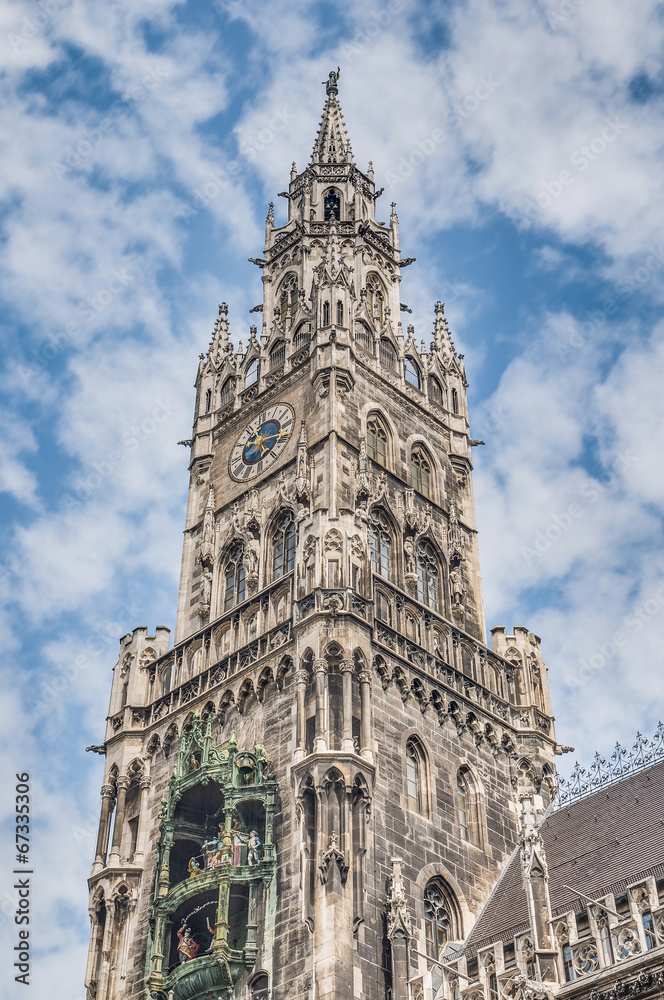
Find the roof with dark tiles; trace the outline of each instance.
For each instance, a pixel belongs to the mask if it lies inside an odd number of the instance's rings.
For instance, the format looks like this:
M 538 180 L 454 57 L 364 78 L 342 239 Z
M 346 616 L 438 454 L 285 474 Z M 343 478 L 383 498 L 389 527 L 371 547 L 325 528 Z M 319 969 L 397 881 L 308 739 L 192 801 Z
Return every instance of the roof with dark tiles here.
M 568 885 L 593 899 L 600 899 L 609 893 L 620 894 L 630 885 L 649 875 L 664 878 L 664 760 L 548 814 L 540 828 L 549 870 L 549 888 L 552 916 L 584 909 L 588 903 L 563 886 Z M 528 914 L 518 849 L 513 854 L 466 942 L 465 953 L 471 959 L 479 949 L 496 940 L 507 940 L 528 927 Z

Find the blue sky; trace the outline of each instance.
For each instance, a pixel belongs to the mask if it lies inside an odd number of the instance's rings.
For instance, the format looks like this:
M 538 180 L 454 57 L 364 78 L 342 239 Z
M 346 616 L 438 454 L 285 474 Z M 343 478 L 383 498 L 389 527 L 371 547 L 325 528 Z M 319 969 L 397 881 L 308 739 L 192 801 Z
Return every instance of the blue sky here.
M 340 98 L 357 163 L 373 160 L 385 219 L 396 200 L 404 255 L 418 258 L 404 273 L 401 299 L 412 308 L 417 337 L 429 339 L 436 299 L 445 301 L 456 345 L 466 355 L 473 435 L 487 443 L 476 451 L 475 486 L 488 626 L 523 624 L 542 637 L 561 742 L 574 745 L 580 760 L 653 729 L 662 713 L 661 632 L 664 619 L 662 329 L 664 214 L 661 171 L 664 19 L 655 0 L 628 6 L 618 0 L 474 0 L 431 3 L 402 0 L 374 4 L 288 2 L 221 0 L 192 3 L 60 0 L 10 0 L 0 12 L 1 99 L 0 268 L 2 363 L 0 370 L 0 636 L 4 647 L 2 717 L 4 773 L 32 772 L 36 873 L 34 982 L 38 994 L 80 1000 L 88 935 L 86 888 L 97 822 L 102 763 L 83 748 L 101 742 L 118 637 L 137 625 L 173 624 L 187 481 L 187 452 L 175 443 L 190 434 L 196 355 L 207 347 L 220 300 L 228 301 L 233 336 L 247 342 L 250 308 L 261 299 L 260 272 L 245 260 L 260 253 L 268 201 L 281 221 L 291 160 L 302 170 L 312 150 L 329 69 L 341 65 Z M 11 929 L 12 896 L 2 889 L 2 936 Z M 2 800 L 2 850 L 9 844 L 11 802 Z

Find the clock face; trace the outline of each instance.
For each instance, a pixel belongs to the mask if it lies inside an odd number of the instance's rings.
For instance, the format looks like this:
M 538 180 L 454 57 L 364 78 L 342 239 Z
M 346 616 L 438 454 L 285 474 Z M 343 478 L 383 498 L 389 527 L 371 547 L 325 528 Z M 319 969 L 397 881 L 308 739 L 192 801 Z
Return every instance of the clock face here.
M 277 458 L 290 440 L 294 426 L 294 410 L 288 403 L 279 402 L 272 405 L 264 410 L 245 427 L 232 449 L 229 459 L 229 476 L 237 482 L 246 482 L 261 475 Z

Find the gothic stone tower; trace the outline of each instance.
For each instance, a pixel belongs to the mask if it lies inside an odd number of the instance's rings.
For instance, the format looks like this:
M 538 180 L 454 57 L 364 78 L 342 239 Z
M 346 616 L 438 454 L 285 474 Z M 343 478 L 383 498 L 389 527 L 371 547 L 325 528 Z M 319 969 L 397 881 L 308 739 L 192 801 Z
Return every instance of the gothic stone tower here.
M 524 628 L 493 629 L 493 650 L 486 645 L 471 476 L 471 449 L 463 361 L 453 346 L 442 303 L 436 303 L 431 345 L 417 347 L 413 326 L 401 329 L 400 274 L 414 259 L 401 257 L 395 205 L 387 224 L 377 221 L 374 170 L 356 167 L 338 101 L 338 73 L 332 73 L 311 161 L 303 172 L 291 169 L 287 221 L 278 227 L 270 204 L 263 257 L 251 261 L 263 272 L 262 326 L 239 351 L 230 344 L 227 306 L 222 303 L 210 345 L 198 367 L 182 569 L 174 648 L 169 649 L 169 630 L 138 628 L 122 639 L 111 694 L 97 851 L 90 880 L 91 940 L 86 980 L 90 997 L 201 1000 L 271 996 L 275 1000 L 407 1000 L 414 978 L 433 969 L 450 944 L 465 939 L 518 840 L 518 803 L 525 784 L 539 811 L 549 802 L 555 782 L 553 721 L 539 639 Z

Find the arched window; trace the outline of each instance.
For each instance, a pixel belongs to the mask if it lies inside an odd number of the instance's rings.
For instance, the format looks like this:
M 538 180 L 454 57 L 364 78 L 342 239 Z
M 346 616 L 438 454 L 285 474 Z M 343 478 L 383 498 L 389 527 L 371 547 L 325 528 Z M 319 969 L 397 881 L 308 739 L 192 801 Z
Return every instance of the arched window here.
M 459 411 L 459 405 L 458 392 L 456 388 L 452 388 L 451 392 L 452 412 L 458 415 Z
M 391 369 L 396 370 L 396 353 L 392 344 L 389 340 L 382 338 L 379 344 L 379 358 L 382 365 Z
M 468 813 L 468 789 L 465 774 L 459 770 L 457 777 L 456 802 L 457 800 L 457 814 L 459 825 L 461 839 L 469 842 Z
M 205 412 L 206 414 L 210 413 L 212 401 L 212 389 L 208 388 L 205 394 Z
M 279 299 L 279 317 L 281 324 L 285 324 L 288 317 L 293 317 L 297 309 L 298 301 L 298 288 L 297 279 L 294 275 L 286 280 L 281 289 Z
M 245 387 L 252 385 L 258 381 L 259 373 L 259 359 L 254 359 L 248 367 L 245 378 Z
M 426 816 L 428 811 L 426 760 L 423 749 L 417 739 L 411 737 L 406 744 L 406 784 L 408 809 Z
M 373 339 L 367 326 L 362 322 L 358 322 L 355 327 L 355 340 L 358 345 L 369 353 L 373 353 Z
M 431 545 L 422 541 L 418 546 L 417 553 L 417 597 L 420 602 L 437 611 L 439 606 L 438 593 L 438 565 L 436 557 Z
M 429 376 L 428 381 L 428 393 L 429 399 L 438 404 L 442 404 L 442 389 L 440 384 L 434 376 Z
M 235 380 L 231 377 L 224 382 L 220 395 L 220 405 L 224 406 L 232 401 L 235 389 Z
M 310 343 L 311 336 L 309 324 L 302 323 L 298 328 L 293 339 L 293 349 L 298 350 L 305 345 Z
M 388 521 L 384 513 L 379 510 L 373 510 L 371 516 L 369 531 L 369 542 L 371 557 L 372 571 L 389 581 L 391 577 L 391 534 Z
M 285 341 L 279 340 L 273 347 L 270 352 L 269 359 L 269 368 L 272 370 L 284 364 L 285 358 Z
M 330 305 L 329 301 L 323 301 L 323 326 L 328 326 L 330 323 Z
M 461 932 L 458 907 L 451 893 L 441 879 L 436 878 L 430 881 L 425 888 L 424 898 L 425 933 L 427 954 L 430 958 L 438 959 L 448 943 L 460 939 Z
M 251 1000 L 268 1000 L 269 996 L 269 982 L 267 974 L 261 973 L 251 982 Z
M 387 433 L 382 421 L 376 416 L 368 418 L 367 425 L 367 439 L 366 444 L 368 457 L 384 468 L 387 466 Z
M 340 219 L 340 209 L 341 201 L 339 193 L 334 189 L 329 189 L 324 196 L 324 221 L 329 221 L 333 219 L 339 221 Z
M 375 595 L 376 607 L 376 618 L 390 626 L 392 625 L 392 620 L 391 605 L 388 597 L 384 592 L 377 590 Z
M 420 388 L 420 378 L 419 369 L 413 358 L 406 356 L 404 360 L 405 380 L 418 389 Z
M 428 456 L 422 447 L 418 447 L 413 450 L 411 454 L 411 478 L 413 488 L 425 497 L 431 499 L 431 463 Z
M 463 765 L 457 773 L 456 788 L 456 799 L 457 819 L 459 824 L 460 838 L 477 846 L 481 846 L 481 830 L 479 808 L 479 797 L 476 783 L 469 769 Z
M 384 295 L 381 283 L 374 275 L 370 275 L 367 280 L 367 293 L 366 300 L 368 313 L 373 319 L 376 324 L 382 325 L 384 318 Z
M 243 562 L 244 551 L 242 544 L 236 544 L 229 554 L 225 569 L 224 612 L 245 600 L 245 570 Z
M 295 527 L 293 515 L 290 511 L 286 511 L 279 519 L 273 538 L 272 578 L 276 579 L 289 572 L 294 568 L 295 556 Z
M 336 307 L 336 321 L 337 325 L 343 325 L 343 302 L 338 299 Z

